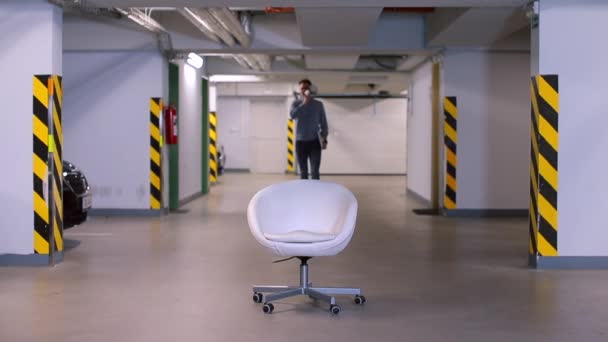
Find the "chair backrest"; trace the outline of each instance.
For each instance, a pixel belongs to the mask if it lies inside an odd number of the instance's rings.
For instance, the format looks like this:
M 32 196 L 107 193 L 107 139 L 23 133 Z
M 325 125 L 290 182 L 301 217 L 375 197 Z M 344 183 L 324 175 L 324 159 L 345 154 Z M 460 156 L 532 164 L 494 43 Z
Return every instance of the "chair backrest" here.
M 357 203 L 355 196 L 345 187 L 337 183 L 315 180 L 297 180 L 272 185 L 259 191 L 252 199 L 249 205 L 249 214 L 254 215 L 261 231 L 268 233 L 284 233 L 296 230 L 304 230 L 323 233 L 339 234 L 344 227 L 345 222 L 354 222 L 356 217 Z

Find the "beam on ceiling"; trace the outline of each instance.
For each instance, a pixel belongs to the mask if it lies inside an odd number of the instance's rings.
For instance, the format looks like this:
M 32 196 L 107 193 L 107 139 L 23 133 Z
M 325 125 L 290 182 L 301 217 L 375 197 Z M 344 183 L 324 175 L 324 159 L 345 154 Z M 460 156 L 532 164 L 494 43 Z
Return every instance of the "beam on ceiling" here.
M 282 75 L 303 75 L 308 74 L 325 75 L 346 75 L 354 72 L 356 73 L 368 75 L 390 75 L 407 74 L 407 70 L 397 71 L 369 70 L 350 70 L 336 69 L 332 70 L 324 69 L 310 69 L 297 67 L 290 63 L 283 60 L 277 60 L 273 63 L 272 70 L 268 71 L 255 71 L 244 68 L 230 58 L 208 57 L 207 60 L 207 72 L 210 74 L 227 74 L 225 75 L 238 74 L 265 75 L 271 74 Z
M 424 44 L 424 20 L 418 15 L 396 14 L 382 14 L 375 26 L 368 44 L 344 46 L 320 46 L 313 48 L 303 45 L 295 15 L 291 14 L 263 16 L 254 16 L 251 23 L 253 32 L 251 46 L 247 48 L 241 46 L 227 47 L 206 37 L 180 14 L 174 11 L 154 11 L 154 17 L 171 35 L 173 47 L 176 53 L 185 53 L 192 52 L 208 54 L 217 53 L 244 54 L 253 53 L 258 54 L 281 55 L 289 54 L 304 55 L 311 53 L 322 55 L 340 54 L 365 55 L 377 54 L 382 55 L 401 55 L 423 53 L 427 50 Z M 155 37 L 132 25 L 126 25 L 123 21 L 98 18 L 94 21 L 79 18 L 67 17 L 63 33 L 71 39 L 64 39 L 64 46 L 71 50 L 102 51 L 133 49 L 150 50 L 150 40 L 155 41 Z
M 205 0 L 203 6 L 210 7 L 231 7 L 254 8 L 277 7 L 316 8 L 341 7 L 370 7 L 370 0 L 351 0 L 347 1 L 341 0 L 257 0 Z M 529 0 L 375 0 L 372 7 L 487 7 L 512 7 L 523 6 Z M 99 6 L 119 7 L 201 7 L 201 0 L 89 0 L 89 2 Z

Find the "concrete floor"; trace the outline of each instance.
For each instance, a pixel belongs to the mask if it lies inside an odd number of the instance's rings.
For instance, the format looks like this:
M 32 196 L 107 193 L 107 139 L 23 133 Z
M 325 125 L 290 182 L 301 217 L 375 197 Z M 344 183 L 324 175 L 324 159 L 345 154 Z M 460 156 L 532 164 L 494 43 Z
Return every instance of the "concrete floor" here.
M 298 264 L 296 260 L 277 264 L 250 236 L 245 214 L 247 203 L 257 189 L 289 177 L 226 174 L 210 195 L 188 204 L 189 212 L 161 218 L 94 218 L 82 226 L 66 231 L 66 261 L 54 268 L 0 268 L 0 341 L 90 342 L 99 341 L 333 341 L 608 341 L 608 325 L 605 318 L 608 311 L 608 271 L 535 271 L 527 268 L 527 221 L 523 219 L 458 219 L 415 215 L 410 211 L 419 204 L 405 196 L 405 179 L 401 177 L 323 177 L 345 184 L 354 191 L 360 202 L 358 226 L 351 244 L 338 256 L 311 260 L 311 282 L 326 286 L 361 286 L 369 301 L 362 307 L 356 306 L 349 297 L 338 297 L 344 312 L 332 317 L 323 306 L 316 306 L 308 299 L 297 297 L 278 302 L 272 315 L 262 314 L 261 305 L 252 303 L 250 286 L 254 284 L 298 284 Z

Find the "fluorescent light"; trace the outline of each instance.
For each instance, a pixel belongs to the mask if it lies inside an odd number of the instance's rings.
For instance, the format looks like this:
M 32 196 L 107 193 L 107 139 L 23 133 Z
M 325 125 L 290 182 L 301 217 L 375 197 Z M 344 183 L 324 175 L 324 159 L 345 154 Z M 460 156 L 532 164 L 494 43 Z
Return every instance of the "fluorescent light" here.
M 197 54 L 193 53 L 189 53 L 188 58 L 186 62 L 190 65 L 198 69 L 200 69 L 203 65 L 203 61 L 202 57 Z
M 214 84 L 210 84 L 209 87 L 209 111 L 212 112 L 216 112 L 217 108 L 217 86 Z
M 211 82 L 262 82 L 266 80 L 264 77 L 253 75 L 212 75 L 209 80 Z

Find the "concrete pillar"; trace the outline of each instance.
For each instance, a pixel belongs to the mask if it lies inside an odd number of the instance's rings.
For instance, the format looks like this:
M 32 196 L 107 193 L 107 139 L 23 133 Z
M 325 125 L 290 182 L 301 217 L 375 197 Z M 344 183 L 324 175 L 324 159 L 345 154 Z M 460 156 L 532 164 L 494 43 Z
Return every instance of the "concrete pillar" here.
M 0 215 L 0 264 L 28 264 L 45 265 L 49 264 L 48 241 L 46 251 L 40 249 L 39 253 L 35 253 L 35 219 L 33 191 L 34 187 L 34 122 L 33 113 L 34 75 L 62 75 L 62 36 L 63 10 L 45 1 L 39 1 L 1 1 L 0 6 L 0 31 L 4 33 L 1 38 L 0 66 L 4 81 L 0 83 L 0 90 L 3 100 L 3 115 L 0 115 L 0 127 L 4 127 L 0 138 L 0 143 L 3 147 L 4 165 L 0 170 L 0 177 L 3 181 L 0 196 L 3 211 Z M 61 260 L 61 253 L 57 253 L 55 261 Z M 47 198 L 53 195 L 45 194 Z
M 211 83 L 211 81 L 208 85 L 209 89 L 209 111 L 212 112 L 217 112 L 217 87 L 216 83 Z
M 174 144 L 168 145 L 169 155 L 169 209 L 173 211 L 179 209 L 179 138 L 178 140 L 178 144 Z M 179 66 L 173 63 L 169 63 L 168 66 L 169 70 L 168 74 L 169 80 L 169 104 L 174 106 L 178 110 L 180 110 L 179 98 L 180 100 L 179 92 L 180 88 L 179 85 L 180 81 Z M 178 122 L 179 120 L 179 114 L 178 116 Z
M 447 48 L 441 59 L 442 68 L 441 87 L 441 124 L 445 136 L 442 156 L 443 160 L 440 171 L 445 194 L 442 198 L 442 206 L 447 216 L 526 216 L 528 212 L 530 103 L 528 90 L 530 69 L 529 64 L 530 56 L 529 52 L 480 49 L 453 49 Z
M 202 170 L 201 174 L 202 178 L 202 193 L 205 194 L 209 193 L 210 188 L 209 175 L 210 170 L 209 161 L 209 82 L 207 78 L 203 78 L 202 85 L 202 108 L 201 110 L 202 118 Z
M 198 69 L 185 62 L 179 62 L 179 101 L 178 116 L 179 126 L 178 130 L 179 140 L 179 203 L 180 207 L 198 197 L 202 194 L 202 181 L 201 177 L 202 157 L 202 147 L 201 143 L 202 135 L 202 119 L 201 115 L 202 99 L 202 82 L 201 69 Z
M 210 184 L 216 183 L 218 176 L 218 154 L 217 152 L 219 147 L 217 137 L 217 85 L 214 83 L 209 83 L 209 153 L 209 180 Z
M 608 74 L 605 53 L 608 49 L 601 41 L 602 33 L 608 31 L 608 2 L 601 0 L 540 0 L 538 8 L 538 28 L 533 33 L 532 72 L 534 76 L 531 93 L 533 108 L 537 108 L 538 128 L 533 130 L 538 140 L 538 192 L 537 207 L 531 210 L 531 216 L 537 216 L 536 227 L 531 232 L 534 252 L 530 262 L 540 268 L 608 268 L 608 232 L 605 227 L 608 203 L 606 199 L 607 187 L 604 182 L 608 165 L 605 148 L 608 144 L 604 123 L 607 123 L 605 79 Z

